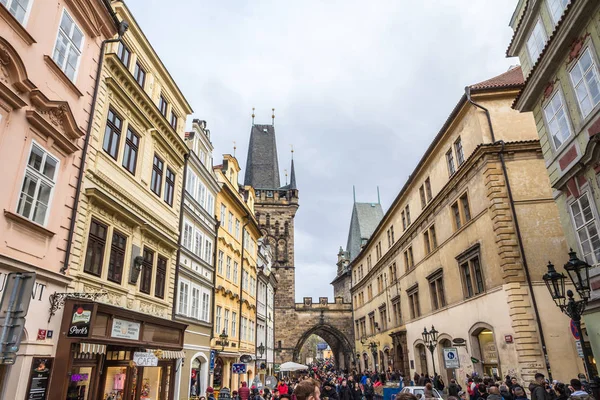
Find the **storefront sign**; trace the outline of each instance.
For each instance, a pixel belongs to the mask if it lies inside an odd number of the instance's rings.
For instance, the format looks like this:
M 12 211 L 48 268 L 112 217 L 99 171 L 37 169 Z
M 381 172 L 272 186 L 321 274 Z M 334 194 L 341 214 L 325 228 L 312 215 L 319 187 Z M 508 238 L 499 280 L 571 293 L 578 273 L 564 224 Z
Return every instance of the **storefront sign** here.
M 235 374 L 242 374 L 246 373 L 246 364 L 240 363 L 234 363 L 232 366 L 232 373 Z
M 211 350 L 210 353 L 210 364 L 209 362 L 210 368 L 210 373 L 213 373 L 215 368 L 215 364 L 216 354 L 215 350 Z
M 69 328 L 67 332 L 67 337 L 75 337 L 84 338 L 89 336 L 90 330 L 91 321 L 94 305 L 92 304 L 74 304 L 73 306 Z
M 112 326 L 111 337 L 116 338 L 126 339 L 133 340 L 139 340 L 140 330 L 141 323 L 129 321 L 115 318 Z
M 53 359 L 52 357 L 46 357 L 42 358 L 34 357 L 32 361 L 32 365 L 29 380 L 26 400 L 46 400 L 49 386 L 49 380 L 51 372 Z
M 44 340 L 46 339 L 47 331 L 44 329 L 38 329 L 37 340 Z
M 133 361 L 137 366 L 154 367 L 158 366 L 158 358 L 154 353 L 146 352 L 134 352 L 133 357 Z

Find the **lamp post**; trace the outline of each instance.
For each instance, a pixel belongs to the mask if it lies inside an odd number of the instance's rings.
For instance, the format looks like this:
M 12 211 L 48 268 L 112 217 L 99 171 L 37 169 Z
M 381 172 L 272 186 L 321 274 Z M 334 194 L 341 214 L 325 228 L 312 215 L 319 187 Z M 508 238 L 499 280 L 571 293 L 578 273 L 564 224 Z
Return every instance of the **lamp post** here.
M 581 327 L 581 317 L 588 303 L 590 296 L 589 269 L 592 267 L 584 261 L 577 258 L 576 252 L 570 249 L 569 256 L 569 261 L 563 266 L 567 272 L 571 282 L 582 300 L 575 300 L 573 291 L 569 289 L 565 292 L 565 275 L 557 271 L 552 263 L 548 261 L 548 272 L 544 274 L 543 279 L 553 300 L 563 313 L 570 317 L 576 328 L 579 336 L 579 340 L 583 354 L 584 364 L 592 393 L 595 399 L 600 399 L 600 389 L 597 376 L 592 376 L 593 368 L 589 359 L 589 352 L 586 348 L 583 333 Z
M 219 336 L 221 348 L 221 350 L 216 352 L 219 353 L 223 352 L 225 347 L 228 346 L 229 346 L 228 335 L 225 330 L 224 328 L 222 332 Z
M 262 359 L 262 355 L 263 355 L 265 351 L 265 347 L 263 343 L 261 342 L 262 343 L 258 346 L 257 350 L 259 354 L 259 359 Z
M 431 354 L 434 373 L 434 376 L 437 375 L 435 365 L 434 351 L 437 345 L 438 332 L 432 324 L 432 329 L 428 332 L 425 326 L 422 334 L 423 340 L 426 346 L 429 350 Z
M 377 352 L 378 348 L 378 343 L 373 341 L 369 342 L 368 346 L 372 353 L 374 361 L 375 372 L 378 372 L 378 356 Z

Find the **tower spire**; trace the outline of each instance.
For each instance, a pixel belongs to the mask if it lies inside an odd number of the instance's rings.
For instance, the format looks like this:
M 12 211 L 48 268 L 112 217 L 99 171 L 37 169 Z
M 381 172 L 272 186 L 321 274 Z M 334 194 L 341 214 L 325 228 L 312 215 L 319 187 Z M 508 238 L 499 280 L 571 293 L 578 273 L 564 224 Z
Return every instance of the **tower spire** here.
M 253 106 L 252 111 L 252 125 L 254 125 L 255 113 L 255 109 Z
M 236 149 L 237 149 L 236 145 L 236 141 L 233 141 L 233 155 L 235 158 L 236 154 Z
M 272 126 L 274 126 L 274 125 L 275 113 L 274 115 L 275 110 L 276 109 L 272 108 Z
M 292 189 L 297 189 L 296 185 L 295 170 L 294 165 L 294 161 L 292 157 L 291 161 L 290 180 L 289 188 Z
M 353 185 L 353 198 L 355 204 L 356 202 L 356 196 L 355 185 Z

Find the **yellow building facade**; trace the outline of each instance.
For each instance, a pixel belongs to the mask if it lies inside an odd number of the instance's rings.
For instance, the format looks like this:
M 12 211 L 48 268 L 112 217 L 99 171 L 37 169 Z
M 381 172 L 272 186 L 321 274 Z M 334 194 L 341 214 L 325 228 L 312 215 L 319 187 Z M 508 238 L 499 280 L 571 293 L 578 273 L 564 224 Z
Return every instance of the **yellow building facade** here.
M 544 349 L 554 378 L 566 382 L 582 367 L 569 326 L 569 319 L 554 305 L 542 280 L 548 260 L 565 253 L 566 247 L 557 208 L 553 200 L 532 115 L 517 112 L 510 107 L 523 82 L 522 71 L 517 67 L 499 76 L 469 87 L 423 156 L 370 238 L 352 263 L 352 296 L 354 311 L 356 358 L 362 370 L 398 370 L 407 378 L 417 373 L 440 374 L 447 383 L 452 377 L 464 381 L 467 374 L 502 378 L 506 375 L 516 376 L 520 382 L 529 383 L 537 371 L 547 374 Z M 451 369 L 444 366 L 443 348 L 458 348 L 460 367 Z M 433 325 L 438 333 L 434 354 L 430 353 L 422 334 L 424 329 L 431 330 Z
M 88 383 L 76 382 L 96 392 L 89 398 L 128 397 L 123 391 L 142 391 L 152 398 L 173 398 L 176 368 L 183 360 L 183 338 L 186 325 L 172 321 L 184 163 L 188 150 L 184 140 L 185 121 L 192 109 L 124 3 L 117 1 L 111 3 L 118 18 L 128 22 L 129 28 L 120 39 L 107 44 L 101 74 L 80 198 L 71 259 L 68 272 L 73 279 L 71 299 L 66 304 L 62 333 L 88 310 L 89 333 L 76 337 L 61 335 L 57 357 L 63 357 L 65 362 L 55 366 L 54 377 L 76 375 L 90 378 Z M 151 364 L 143 366 L 137 357 L 145 349 L 156 355 Z M 73 383 L 64 378 L 62 385 L 70 387 Z M 60 398 L 64 398 L 61 390 L 56 390 Z
M 223 164 L 213 167 L 221 187 L 217 196 L 216 210 L 219 223 L 216 259 L 215 305 L 214 310 L 212 347 L 217 353 L 214 371 L 212 375 L 212 384 L 216 391 L 226 386 L 236 391 L 240 386 L 242 381 L 251 381 L 255 375 L 253 368 L 254 363 L 247 363 L 247 372 L 242 374 L 232 374 L 232 365 L 240 362 L 240 355 L 255 355 L 256 321 L 257 259 L 258 239 L 262 236 L 254 215 L 254 189 L 248 186 L 244 187 L 237 183 L 240 169 L 237 159 L 230 155 L 224 155 Z M 221 338 L 222 334 L 228 335 L 226 341 Z

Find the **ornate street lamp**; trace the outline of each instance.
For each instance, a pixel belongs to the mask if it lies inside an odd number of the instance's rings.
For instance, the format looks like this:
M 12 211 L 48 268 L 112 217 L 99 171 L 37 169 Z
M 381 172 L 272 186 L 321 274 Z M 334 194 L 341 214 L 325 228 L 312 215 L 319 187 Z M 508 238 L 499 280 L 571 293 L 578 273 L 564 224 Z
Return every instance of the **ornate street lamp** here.
M 428 332 L 425 326 L 422 334 L 423 340 L 425 343 L 425 345 L 429 350 L 431 354 L 434 373 L 436 376 L 435 360 L 434 355 L 434 351 L 437 345 L 437 340 L 439 332 L 435 329 L 433 324 L 431 330 Z
M 221 349 L 218 353 L 223 352 L 225 347 L 228 346 L 229 346 L 228 335 L 225 330 L 224 328 L 222 332 L 219 336 L 220 341 Z
M 567 290 L 565 295 L 565 275 L 556 271 L 554 265 L 550 262 L 547 264 L 548 272 L 543 275 L 543 279 L 555 303 L 561 310 L 565 314 L 571 318 L 576 328 L 583 353 L 584 363 L 590 386 L 594 398 L 600 399 L 600 388 L 598 384 L 598 377 L 592 376 L 593 367 L 590 362 L 590 354 L 585 345 L 583 333 L 581 327 L 581 318 L 590 297 L 589 270 L 592 267 L 584 261 L 578 259 L 574 251 L 570 248 L 569 257 L 569 261 L 563 266 L 568 273 L 570 279 L 581 299 L 576 301 L 572 290 Z
M 257 349 L 259 354 L 259 359 L 261 359 L 263 354 L 264 354 L 265 350 L 265 347 L 263 343 L 261 341 L 261 343 L 258 347 Z

